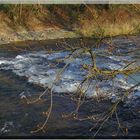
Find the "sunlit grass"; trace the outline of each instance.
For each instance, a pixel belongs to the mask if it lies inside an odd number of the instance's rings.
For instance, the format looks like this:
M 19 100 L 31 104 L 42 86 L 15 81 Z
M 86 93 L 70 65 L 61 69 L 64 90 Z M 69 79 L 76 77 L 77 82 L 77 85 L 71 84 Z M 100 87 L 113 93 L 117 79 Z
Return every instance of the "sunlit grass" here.
M 135 20 L 125 22 L 117 23 L 106 22 L 104 23 L 100 23 L 100 28 L 95 24 L 94 20 L 92 21 L 85 21 L 85 23 L 83 23 L 82 27 L 77 29 L 76 28 L 76 32 L 79 32 L 84 36 L 88 37 L 101 35 L 102 34 L 104 36 L 110 36 L 127 35 L 136 34 L 140 32 L 140 28 L 139 23 L 140 23 L 139 19 L 133 19 Z

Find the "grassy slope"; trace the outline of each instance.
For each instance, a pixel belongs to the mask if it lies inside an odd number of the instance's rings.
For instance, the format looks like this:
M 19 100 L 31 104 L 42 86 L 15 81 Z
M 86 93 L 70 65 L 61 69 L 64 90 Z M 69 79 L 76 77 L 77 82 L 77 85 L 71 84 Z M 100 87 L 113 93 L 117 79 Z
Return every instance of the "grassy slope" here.
M 138 5 L 114 5 L 109 9 L 108 10 L 102 9 L 98 10 L 93 8 L 89 6 L 86 8 L 89 9 L 85 12 L 86 16 L 82 17 L 84 18 L 79 19 L 81 27 L 79 28 L 79 32 L 84 35 L 87 36 L 114 36 L 126 34 L 126 35 L 131 34 L 135 34 L 139 33 L 140 29 L 140 9 L 139 11 L 140 6 Z M 93 15 L 88 18 L 87 19 L 88 15 Z
M 57 28 L 73 31 L 82 36 L 113 36 L 125 34 L 132 34 L 139 33 L 140 29 L 139 22 L 140 24 L 140 9 L 139 11 L 140 6 L 138 5 L 86 5 L 32 5 L 0 5 L 0 34 L 6 33 L 6 34 L 10 36 L 10 33 L 15 32 L 39 31 L 48 28 Z

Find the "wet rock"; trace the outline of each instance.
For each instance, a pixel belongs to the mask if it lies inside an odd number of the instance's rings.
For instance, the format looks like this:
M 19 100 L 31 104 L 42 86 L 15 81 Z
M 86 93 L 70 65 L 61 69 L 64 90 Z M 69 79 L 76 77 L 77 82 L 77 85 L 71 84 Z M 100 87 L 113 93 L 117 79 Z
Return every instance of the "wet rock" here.
M 14 126 L 13 122 L 11 121 L 7 121 L 9 122 L 5 122 L 3 126 L 0 130 L 0 135 L 2 135 L 11 131 L 11 130 Z

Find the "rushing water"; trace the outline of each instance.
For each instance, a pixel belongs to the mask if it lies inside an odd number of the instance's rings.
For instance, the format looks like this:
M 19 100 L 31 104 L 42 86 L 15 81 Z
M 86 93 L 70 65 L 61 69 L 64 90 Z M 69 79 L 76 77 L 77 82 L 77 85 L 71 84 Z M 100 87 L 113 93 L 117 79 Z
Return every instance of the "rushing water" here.
M 72 56 L 71 51 L 65 50 L 50 52 L 49 48 L 44 50 L 40 49 L 31 51 L 32 50 L 20 51 L 10 56 L 11 53 L 3 52 L 0 53 L 0 62 L 1 88 L 0 98 L 1 102 L 0 115 L 2 121 L 0 123 L 1 130 L 0 131 L 2 135 L 18 135 L 17 132 L 21 136 L 31 135 L 28 130 L 35 125 L 38 121 L 42 119 L 39 115 L 43 112 L 43 109 L 47 107 L 49 103 L 46 104 L 44 103 L 37 105 L 31 105 L 28 107 L 21 102 L 22 98 L 27 96 L 29 97 L 36 96 L 39 92 L 43 92 L 44 88 L 52 88 L 55 93 L 54 99 L 55 103 L 54 111 L 52 114 L 52 118 L 50 122 L 50 127 L 47 136 L 88 136 L 92 136 L 92 133 L 88 131 L 92 124 L 90 121 L 83 122 L 64 120 L 60 117 L 63 112 L 70 112 L 74 110 L 76 104 L 68 98 L 62 95 L 66 93 L 70 95 L 78 92 L 77 90 L 80 84 L 85 78 L 89 71 L 83 68 L 84 65 L 92 65 L 92 60 L 89 53 L 83 52 L 81 48 L 76 50 Z M 101 46 L 97 48 L 90 46 L 92 48 L 92 52 L 96 55 L 96 63 L 98 68 L 105 70 L 117 70 L 123 69 L 128 65 L 127 69 L 131 69 L 136 67 L 140 65 L 140 55 L 139 46 L 129 39 L 123 39 L 119 38 L 112 41 L 117 46 L 111 53 L 107 51 L 108 47 L 106 44 L 102 44 Z M 96 89 L 97 85 L 99 87 L 101 96 L 106 97 L 110 99 L 114 102 L 122 96 L 122 92 L 132 87 L 136 84 L 140 82 L 140 73 L 136 73 L 126 77 L 126 76 L 119 74 L 115 77 L 110 79 L 105 79 L 102 77 L 93 78 L 89 81 L 84 83 L 81 88 L 86 94 L 87 98 L 95 97 L 99 96 Z M 132 104 L 139 106 L 138 100 L 140 96 L 140 87 L 138 86 L 130 93 L 125 102 L 125 106 Z M 85 104 L 86 111 L 81 109 L 81 114 L 87 114 L 88 110 L 93 105 L 89 101 L 89 106 Z M 60 79 L 54 83 L 59 73 L 67 64 L 67 66 L 64 70 L 60 75 Z M 108 103 L 104 102 L 100 105 L 108 107 Z M 104 132 L 103 136 L 105 135 L 109 136 L 109 133 Z M 100 110 L 105 108 L 97 105 Z M 28 128 L 25 130 L 21 130 L 25 128 L 24 127 Z M 10 116 L 9 112 L 13 113 Z M 99 111 L 99 115 L 100 113 L 103 111 Z M 111 130 L 108 128 L 108 132 Z M 68 128 L 68 131 L 64 130 Z M 82 131 L 85 131 L 83 135 Z M 43 133 L 38 135 L 44 135 Z

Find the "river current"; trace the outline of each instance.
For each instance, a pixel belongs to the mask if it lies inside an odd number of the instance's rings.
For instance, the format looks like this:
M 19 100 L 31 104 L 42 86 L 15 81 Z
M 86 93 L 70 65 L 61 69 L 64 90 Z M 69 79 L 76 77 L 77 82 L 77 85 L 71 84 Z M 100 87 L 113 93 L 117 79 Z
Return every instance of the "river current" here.
M 80 47 L 73 52 L 67 49 L 63 49 L 50 51 L 51 47 L 46 43 L 47 49 L 42 49 L 21 51 L 17 51 L 16 53 L 5 51 L 0 51 L 0 62 L 1 90 L 1 95 L 0 97 L 1 101 L 0 116 L 2 121 L 0 123 L 1 128 L 0 131 L 2 135 L 17 135 L 24 136 L 29 135 L 30 126 L 33 126 L 37 119 L 40 120 L 41 118 L 36 115 L 36 119 L 33 114 L 40 113 L 44 109 L 39 105 L 31 106 L 30 105 L 31 109 L 27 108 L 21 104 L 21 99 L 27 96 L 32 97 L 35 91 L 40 91 L 37 87 L 41 87 L 41 93 L 47 88 L 52 89 L 54 94 L 55 105 L 59 107 L 54 108 L 54 114 L 51 121 L 50 130 L 47 135 L 49 136 L 53 135 L 58 136 L 59 130 L 61 136 L 72 136 L 81 135 L 84 130 L 85 132 L 84 136 L 92 136 L 92 134 L 85 130 L 85 126 L 89 128 L 88 122 L 85 122 L 86 124 L 79 122 L 73 122 L 65 121 L 60 118 L 60 113 L 67 111 L 71 112 L 74 108 L 75 104 L 68 99 L 61 99 L 61 97 L 55 95 L 62 95 L 66 93 L 70 95 L 73 94 L 77 94 L 79 87 L 85 93 L 86 97 L 90 99 L 96 97 L 103 97 L 106 99 L 111 99 L 111 102 L 114 103 L 124 95 L 126 90 L 128 90 L 140 82 L 140 72 L 135 73 L 128 76 L 122 74 L 118 74 L 114 77 L 106 78 L 101 75 L 92 78 L 81 85 L 82 82 L 86 77 L 89 73 L 89 70 L 83 68 L 85 65 L 91 67 L 93 62 L 89 53 L 85 51 Z M 109 50 L 109 44 L 103 43 L 97 47 L 94 46 L 94 40 L 90 39 L 90 43 L 86 45 L 92 50 L 92 51 L 96 56 L 96 65 L 99 69 L 108 71 L 129 69 L 133 69 L 140 66 L 140 49 L 139 44 L 130 39 L 120 37 L 112 40 L 114 46 L 111 52 Z M 124 102 L 126 106 L 139 106 L 140 90 L 140 86 L 136 86 L 126 98 Z M 88 103 L 91 105 L 85 105 L 86 110 L 83 109 L 81 114 L 87 114 L 88 110 L 92 107 L 92 103 Z M 101 111 L 105 107 L 107 107 L 107 103 L 102 104 Z M 57 41 L 52 41 L 53 46 L 55 46 Z M 27 127 L 28 132 L 22 129 Z M 135 132 L 138 132 L 139 127 L 137 127 Z M 68 131 L 65 131 L 67 127 L 69 125 Z M 135 38 L 139 41 L 139 36 Z M 48 106 L 43 104 L 44 108 Z M 109 135 L 110 130 L 106 133 Z M 33 116 L 33 121 L 30 116 Z M 6 82 L 5 79 L 9 79 Z M 9 111 L 6 111 L 8 107 Z M 21 120 L 21 115 L 23 117 Z M 130 135 L 134 133 L 133 131 Z M 58 45 L 61 47 L 61 44 Z M 123 116 L 122 114 L 119 116 Z

